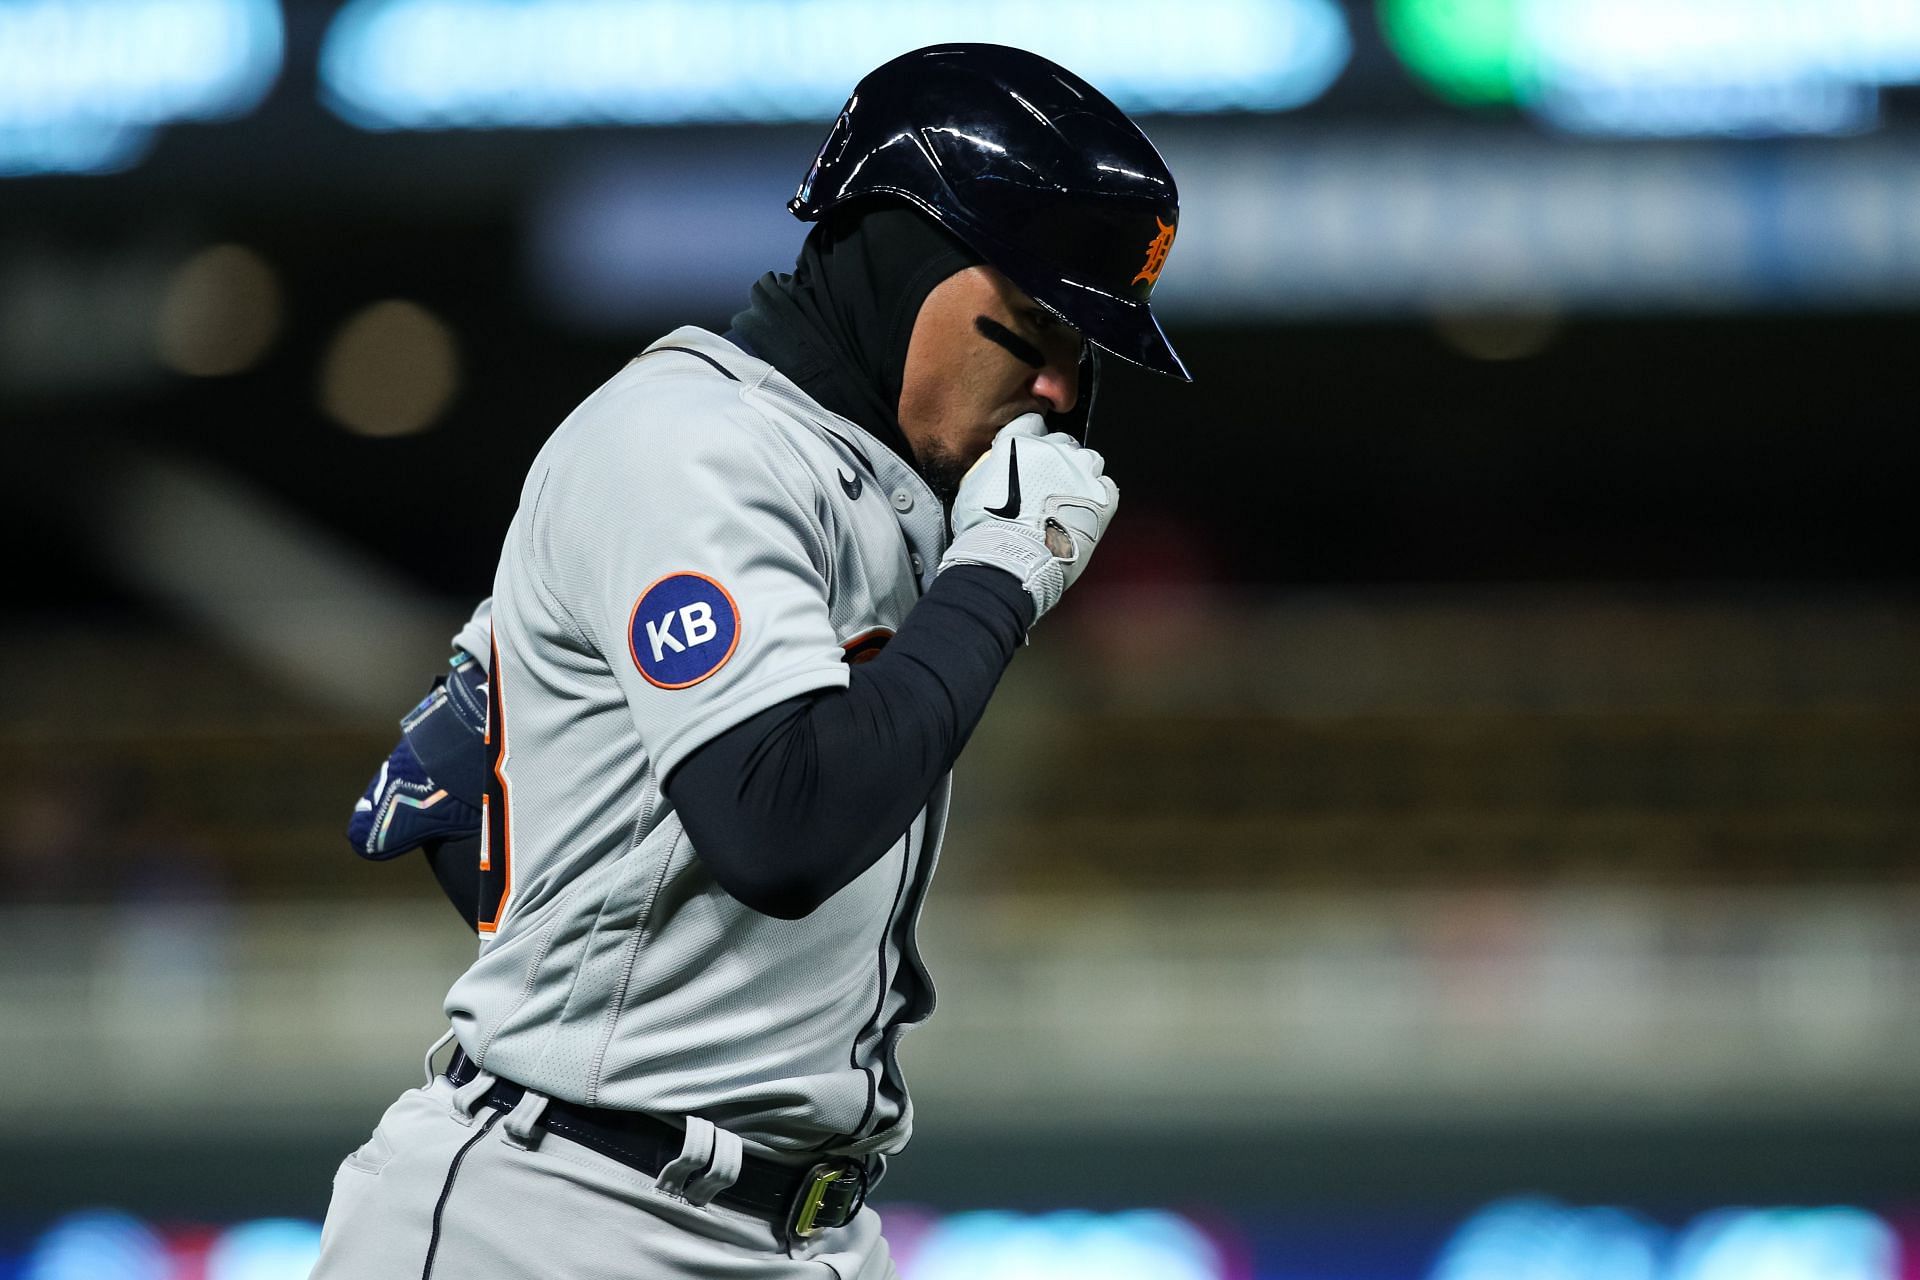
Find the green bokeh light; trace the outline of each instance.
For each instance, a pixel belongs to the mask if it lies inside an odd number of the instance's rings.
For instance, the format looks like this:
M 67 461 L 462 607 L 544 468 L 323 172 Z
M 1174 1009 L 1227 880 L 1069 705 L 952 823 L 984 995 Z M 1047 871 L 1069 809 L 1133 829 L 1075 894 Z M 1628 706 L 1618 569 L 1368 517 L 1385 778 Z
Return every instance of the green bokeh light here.
M 1405 64 L 1446 99 L 1469 105 L 1507 104 L 1516 101 L 1524 73 L 1519 29 L 1521 0 L 1378 0 L 1379 22 L 1389 44 Z

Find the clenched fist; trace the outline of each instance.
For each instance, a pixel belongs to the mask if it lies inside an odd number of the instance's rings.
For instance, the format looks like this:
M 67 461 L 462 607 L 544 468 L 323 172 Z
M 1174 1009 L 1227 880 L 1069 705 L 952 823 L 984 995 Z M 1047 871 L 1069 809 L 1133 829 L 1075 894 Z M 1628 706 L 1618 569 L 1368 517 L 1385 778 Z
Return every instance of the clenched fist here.
M 941 563 L 941 569 L 960 563 L 989 565 L 1014 574 L 1037 603 L 1036 622 L 1079 577 L 1117 508 L 1118 488 L 1104 473 L 1104 458 L 1064 433 L 1047 434 L 1042 416 L 1028 413 L 998 431 L 989 450 L 962 480 L 951 513 L 954 540 Z

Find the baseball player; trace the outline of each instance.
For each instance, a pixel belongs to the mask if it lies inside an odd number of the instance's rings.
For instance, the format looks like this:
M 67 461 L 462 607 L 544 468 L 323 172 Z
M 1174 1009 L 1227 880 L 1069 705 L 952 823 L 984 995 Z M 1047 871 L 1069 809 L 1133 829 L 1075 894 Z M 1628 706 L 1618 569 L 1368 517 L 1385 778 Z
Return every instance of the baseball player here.
M 403 725 L 403 739 L 355 811 L 352 838 L 372 858 L 422 847 L 480 937 L 479 955 L 444 1003 L 458 1046 L 443 1074 L 403 1096 L 337 1174 L 316 1278 L 436 1277 L 887 1277 L 896 1274 L 866 1195 L 910 1135 L 913 1112 L 897 1049 L 934 1003 L 914 934 L 949 812 L 949 771 L 1026 634 L 1082 573 L 1116 510 L 1117 488 L 1083 438 L 1101 351 L 1183 380 L 1188 376 L 1148 308 L 1177 225 L 1177 191 L 1165 164 L 1135 124 L 1083 80 L 1040 57 L 1001 46 L 956 43 L 904 54 L 859 82 L 789 208 L 812 226 L 792 275 L 763 276 L 725 337 L 688 326 L 666 334 L 562 422 L 532 465 L 502 551 L 493 597 L 458 636 L 454 669 Z

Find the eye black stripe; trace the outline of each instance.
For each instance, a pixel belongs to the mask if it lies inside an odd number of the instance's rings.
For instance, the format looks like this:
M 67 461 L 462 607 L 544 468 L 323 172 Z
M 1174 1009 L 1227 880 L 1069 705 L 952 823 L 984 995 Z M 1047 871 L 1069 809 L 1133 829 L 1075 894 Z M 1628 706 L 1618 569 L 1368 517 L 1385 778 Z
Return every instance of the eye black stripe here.
M 1005 327 L 987 316 L 981 315 L 976 317 L 975 328 L 985 338 L 998 344 L 1024 363 L 1035 368 L 1042 368 L 1047 360 L 1042 351 Z

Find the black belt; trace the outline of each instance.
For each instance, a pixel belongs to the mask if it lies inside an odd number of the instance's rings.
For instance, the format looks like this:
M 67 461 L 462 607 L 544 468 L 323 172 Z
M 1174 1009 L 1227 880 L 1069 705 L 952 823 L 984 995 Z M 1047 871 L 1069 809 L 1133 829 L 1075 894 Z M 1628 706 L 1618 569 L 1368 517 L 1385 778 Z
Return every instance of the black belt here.
M 837 1157 L 803 1169 L 745 1155 L 736 1181 L 714 1195 L 717 1202 L 758 1215 L 794 1239 L 806 1239 L 822 1230 L 846 1226 L 864 1205 L 868 1179 L 865 1167 L 860 1161 Z M 539 1122 L 548 1130 L 592 1149 L 642 1173 L 654 1176 L 683 1153 L 685 1131 L 644 1113 L 586 1106 L 550 1097 Z M 500 1111 L 510 1111 L 528 1091 L 520 1085 L 498 1077 L 480 1101 Z M 466 1085 L 481 1072 L 460 1048 L 455 1050 L 445 1075 L 456 1086 Z

